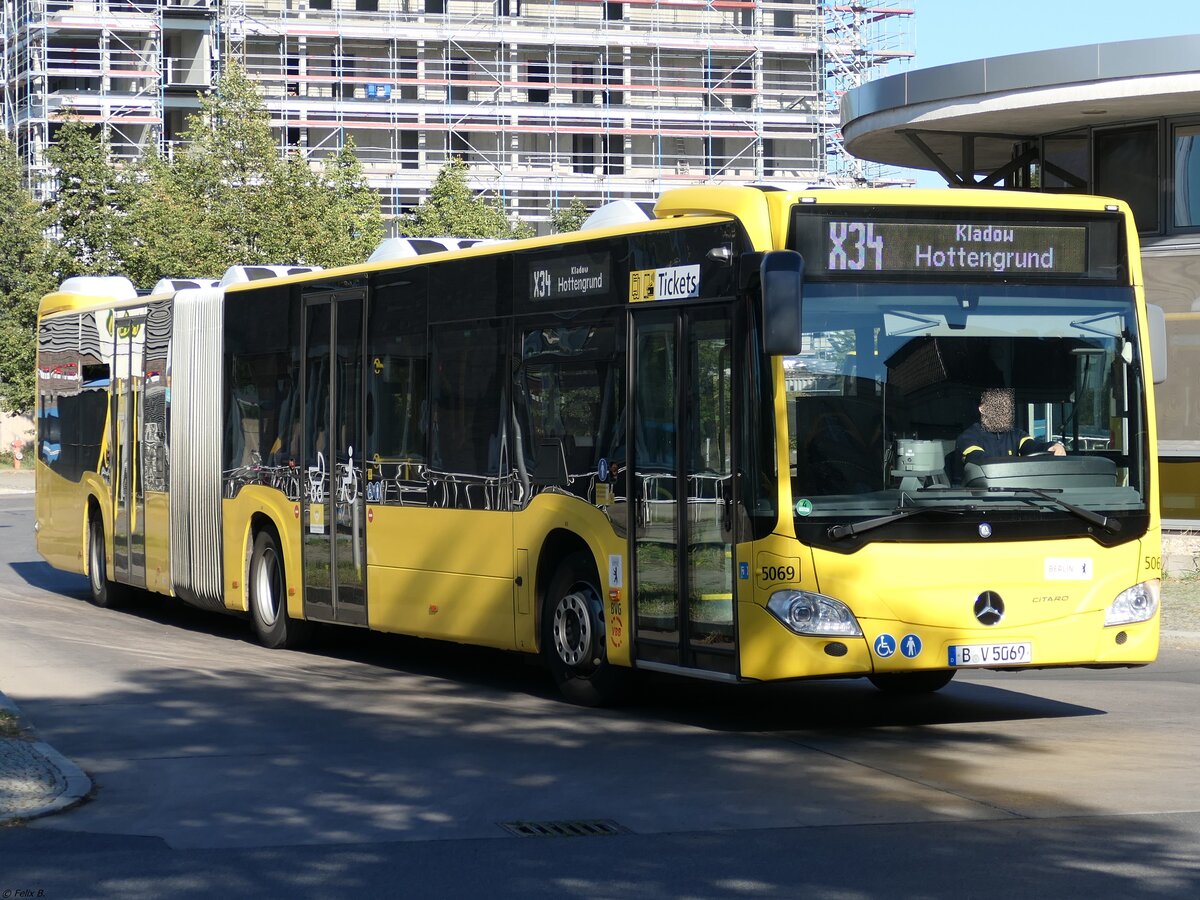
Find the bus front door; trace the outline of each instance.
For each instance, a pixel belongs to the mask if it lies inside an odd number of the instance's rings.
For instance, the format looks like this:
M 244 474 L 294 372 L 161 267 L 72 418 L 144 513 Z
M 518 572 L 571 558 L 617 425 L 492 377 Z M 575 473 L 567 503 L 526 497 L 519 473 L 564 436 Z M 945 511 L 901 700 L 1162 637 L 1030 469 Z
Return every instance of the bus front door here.
M 364 292 L 356 290 L 305 296 L 303 391 L 304 395 L 302 498 L 304 609 L 308 619 L 363 625 L 367 623 L 366 594 L 365 500 L 363 474 L 362 380 Z
M 141 465 L 140 440 L 144 374 L 143 358 L 145 310 L 135 312 L 117 311 L 111 319 L 114 347 L 111 386 L 110 446 L 113 450 L 112 488 L 113 494 L 113 577 L 119 582 L 139 587 L 146 587 L 143 474 Z
M 630 529 L 636 660 L 639 667 L 700 669 L 733 678 L 738 672 L 734 595 L 734 544 L 731 501 L 735 468 L 733 430 L 734 378 L 740 367 L 734 359 L 732 309 L 723 305 L 685 309 L 657 308 L 633 311 L 633 393 L 628 434 L 632 436 L 628 489 L 632 498 Z

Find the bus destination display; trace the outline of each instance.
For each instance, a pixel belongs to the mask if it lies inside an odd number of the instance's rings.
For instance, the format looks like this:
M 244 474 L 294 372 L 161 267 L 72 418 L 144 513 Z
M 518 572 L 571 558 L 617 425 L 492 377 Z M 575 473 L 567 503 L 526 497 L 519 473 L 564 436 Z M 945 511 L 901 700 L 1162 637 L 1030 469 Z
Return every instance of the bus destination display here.
M 529 281 L 530 298 L 535 301 L 556 300 L 607 295 L 611 289 L 610 264 L 608 254 L 588 254 L 548 259 L 531 266 Z
M 925 207 L 815 207 L 797 203 L 793 208 L 790 247 L 804 256 L 807 276 L 819 278 L 859 278 L 1054 282 L 1069 281 L 1121 283 L 1126 276 L 1122 235 L 1125 224 L 1120 214 L 1068 214 L 1030 210 L 993 217 L 988 209 L 963 209 L 960 216 L 940 215 Z
M 1087 226 L 1049 226 L 1006 223 L 1002 225 L 970 222 L 954 223 L 915 223 L 892 221 L 853 221 L 838 219 L 827 221 L 824 259 L 813 260 L 830 272 L 960 273 L 1019 274 L 1043 273 L 1080 275 L 1088 272 Z

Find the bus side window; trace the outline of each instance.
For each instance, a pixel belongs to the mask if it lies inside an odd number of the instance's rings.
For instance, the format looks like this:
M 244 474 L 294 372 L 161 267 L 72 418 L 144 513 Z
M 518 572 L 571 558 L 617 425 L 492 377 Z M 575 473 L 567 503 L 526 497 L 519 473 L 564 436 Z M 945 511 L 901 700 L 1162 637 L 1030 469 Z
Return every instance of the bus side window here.
M 621 441 L 615 434 L 623 419 L 624 365 L 620 350 L 624 345 L 618 334 L 623 320 L 612 312 L 589 310 L 543 322 L 523 324 L 517 338 L 521 360 L 515 383 L 517 419 L 524 431 L 521 440 L 533 485 L 552 485 L 587 498 L 603 458 L 605 471 L 622 461 L 612 454 Z
M 251 299 L 226 305 L 225 326 L 227 392 L 224 456 L 228 495 L 232 497 L 242 484 L 251 481 L 273 484 L 294 500 L 299 498 L 297 485 L 282 475 L 299 463 L 297 394 L 299 381 L 299 309 L 288 289 L 280 287 L 257 293 Z
M 371 469 L 370 479 L 381 483 L 374 495 L 377 502 L 424 506 L 430 503 L 424 469 L 428 461 L 429 415 L 429 354 L 427 338 L 427 270 L 423 267 L 412 267 L 385 274 L 373 285 L 367 333 L 367 377 L 366 458 Z
M 78 482 L 85 472 L 100 472 L 104 466 L 100 454 L 108 410 L 109 366 L 100 361 L 99 333 L 96 329 L 94 313 L 71 315 L 44 321 L 39 328 L 39 453 L 43 461 L 64 478 Z
M 452 480 L 458 476 L 471 478 L 500 476 L 501 457 L 505 455 L 502 443 L 506 416 L 502 406 L 504 391 L 505 328 L 497 321 L 485 323 L 439 325 L 431 328 L 432 358 L 431 389 L 433 419 L 431 430 L 431 461 L 435 470 Z M 452 491 L 446 501 L 460 508 L 481 508 L 486 504 L 470 489 Z

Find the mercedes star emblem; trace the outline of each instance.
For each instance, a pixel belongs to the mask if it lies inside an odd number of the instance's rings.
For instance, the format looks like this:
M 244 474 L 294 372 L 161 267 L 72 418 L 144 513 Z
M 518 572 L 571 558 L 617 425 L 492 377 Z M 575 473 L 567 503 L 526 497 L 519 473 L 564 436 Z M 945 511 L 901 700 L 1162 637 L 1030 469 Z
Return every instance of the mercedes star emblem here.
M 980 623 L 986 626 L 997 624 L 1004 616 L 1004 604 L 1002 598 L 996 593 L 992 591 L 985 591 L 979 595 L 974 605 L 974 615 Z

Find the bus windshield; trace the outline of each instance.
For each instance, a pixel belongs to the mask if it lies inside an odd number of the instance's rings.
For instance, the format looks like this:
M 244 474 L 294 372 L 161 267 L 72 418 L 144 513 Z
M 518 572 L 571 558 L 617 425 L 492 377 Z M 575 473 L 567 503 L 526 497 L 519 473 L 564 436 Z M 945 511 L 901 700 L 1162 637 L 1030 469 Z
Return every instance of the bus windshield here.
M 803 353 L 784 358 L 793 508 L 798 537 L 830 547 L 853 531 L 840 526 L 888 517 L 909 507 L 934 506 L 927 515 L 896 517 L 860 535 L 862 540 L 974 540 L 1002 524 L 997 536 L 1066 535 L 1096 533 L 1085 513 L 1100 511 L 1127 540 L 1147 515 L 1148 444 L 1133 289 L 1124 287 L 975 284 L 927 284 L 810 283 L 805 289 Z M 980 399 L 988 389 L 1001 389 L 1011 400 L 1010 439 L 970 439 L 980 426 Z

